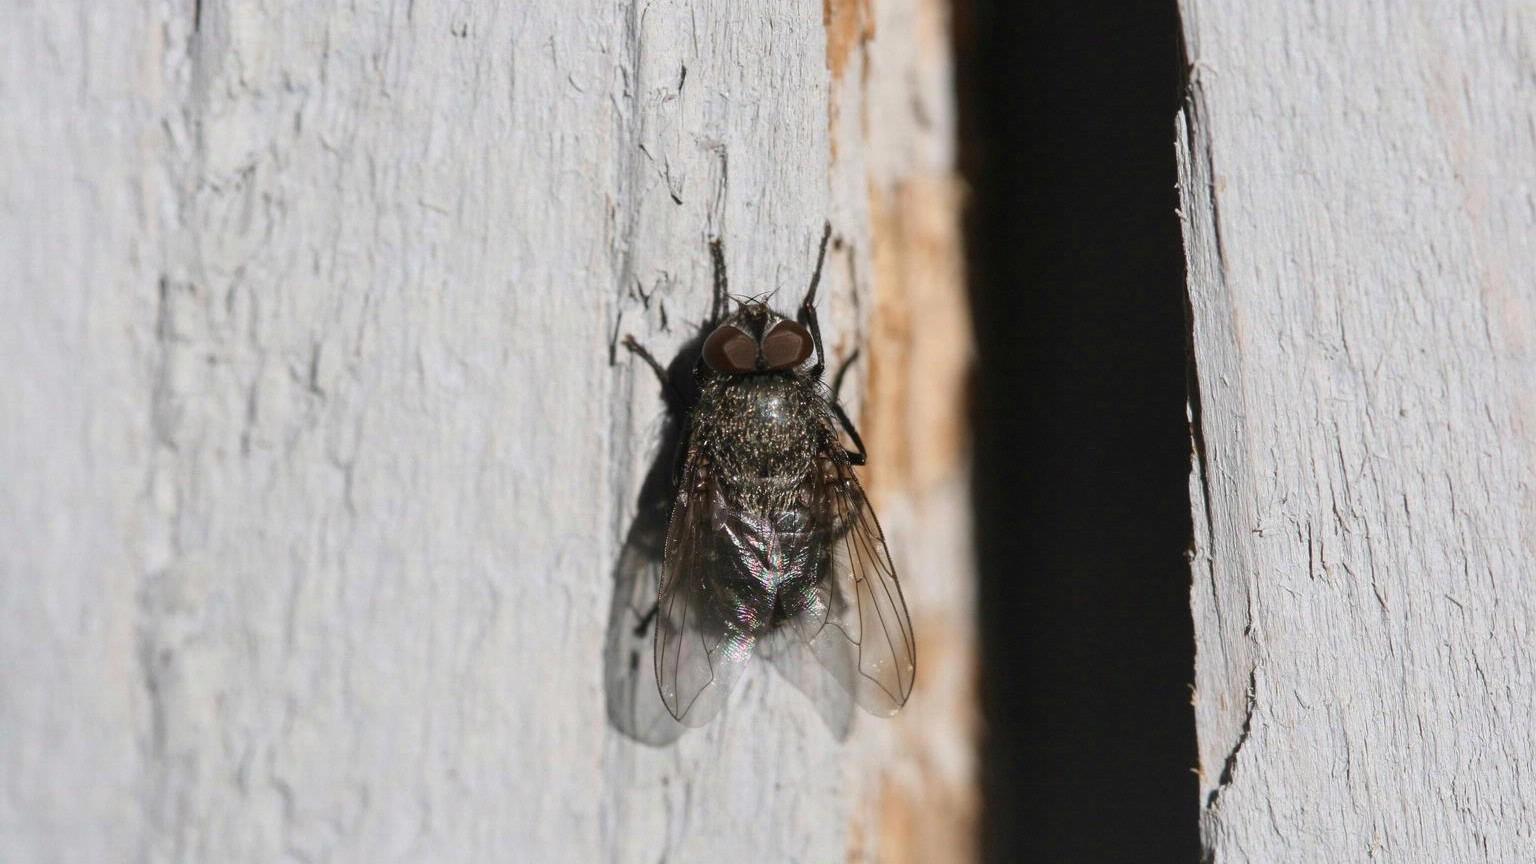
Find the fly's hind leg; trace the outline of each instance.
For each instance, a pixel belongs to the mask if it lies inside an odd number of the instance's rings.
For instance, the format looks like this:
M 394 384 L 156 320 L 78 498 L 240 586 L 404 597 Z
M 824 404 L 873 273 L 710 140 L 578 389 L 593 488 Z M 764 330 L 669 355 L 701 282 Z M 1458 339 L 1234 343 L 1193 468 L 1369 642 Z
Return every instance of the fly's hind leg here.
M 674 460 L 673 480 L 674 484 L 681 477 L 686 459 L 689 423 L 686 408 L 687 404 L 681 392 L 673 381 L 667 369 L 643 346 L 631 335 L 626 335 L 622 343 L 625 348 L 645 362 L 652 370 L 662 386 L 664 397 L 670 409 L 682 425 L 683 433 L 678 440 Z
M 643 361 L 652 369 L 663 389 L 669 403 L 681 404 L 681 396 L 672 381 L 668 371 L 652 353 L 638 342 L 632 335 L 626 334 L 622 342 L 624 347 Z
M 849 436 L 855 449 L 844 451 L 851 465 L 861 466 L 867 463 L 867 451 L 861 437 L 841 404 L 840 395 L 843 382 L 849 368 L 859 356 L 859 352 L 856 348 L 842 364 L 835 375 L 833 381 L 831 406 L 842 428 Z
M 649 610 L 642 616 L 641 616 L 636 624 L 633 632 L 635 637 L 640 638 L 645 636 L 651 625 L 659 612 L 659 601 L 653 602 Z

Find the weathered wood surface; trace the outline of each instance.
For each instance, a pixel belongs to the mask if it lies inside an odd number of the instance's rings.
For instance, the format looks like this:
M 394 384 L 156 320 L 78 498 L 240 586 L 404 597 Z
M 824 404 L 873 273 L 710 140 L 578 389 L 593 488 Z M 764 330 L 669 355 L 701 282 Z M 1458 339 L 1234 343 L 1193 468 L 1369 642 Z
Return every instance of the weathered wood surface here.
M 0 48 L 0 431 L 0 861 L 809 861 L 965 857 L 973 812 L 968 537 L 959 383 L 968 358 L 957 243 L 946 19 L 934 0 L 817 3 L 589 2 L 307 4 L 42 2 L 7 9 Z M 896 722 L 860 721 L 848 743 L 836 741 L 800 693 L 766 670 L 747 679 L 718 722 L 662 748 L 640 745 L 610 723 L 604 652 L 616 562 L 655 443 L 661 404 L 650 373 L 611 348 L 628 331 L 669 357 L 708 308 L 710 235 L 723 237 L 734 292 L 799 297 L 824 219 L 838 231 L 821 308 L 837 358 L 869 342 L 848 393 L 870 424 L 871 480 L 915 609 L 922 657 L 916 697 Z
M 1193 586 L 1204 841 L 1216 862 L 1402 861 L 1536 861 L 1536 593 L 1536 363 L 1536 21 L 1529 4 L 1491 0 L 1457 3 L 1257 4 L 1233 0 L 1181 0 L 1192 82 L 1178 130 L 1196 373 L 1195 569 Z

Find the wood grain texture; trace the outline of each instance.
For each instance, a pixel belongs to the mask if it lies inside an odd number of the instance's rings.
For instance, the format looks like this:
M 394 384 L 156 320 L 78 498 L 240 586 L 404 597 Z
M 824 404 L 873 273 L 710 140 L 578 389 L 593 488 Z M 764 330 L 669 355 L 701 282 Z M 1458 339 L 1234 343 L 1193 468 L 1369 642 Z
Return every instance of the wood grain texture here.
M 958 837 L 970 819 L 970 679 L 969 570 L 963 444 L 941 441 L 921 475 L 871 473 L 920 622 L 950 646 L 924 665 L 910 714 L 893 724 L 860 721 L 848 743 L 836 740 L 800 693 L 764 667 L 748 676 L 717 723 L 661 748 L 639 744 L 609 723 L 603 664 L 615 565 L 653 449 L 662 407 L 653 378 L 612 345 L 627 332 L 669 357 L 708 311 L 710 235 L 723 237 L 733 292 L 798 299 L 825 219 L 840 235 L 820 306 L 830 342 L 841 359 L 879 324 L 875 246 L 928 236 L 943 332 L 963 339 L 963 291 L 957 266 L 945 20 L 931 1 L 880 2 L 838 77 L 821 3 L 590 2 L 302 4 L 193 1 L 26 4 L 6 12 L 0 126 L 0 401 L 0 515 L 0 861 L 500 861 L 893 860 L 910 835 Z M 960 401 L 907 396 L 911 387 L 953 382 L 969 358 L 924 348 L 939 366 L 871 369 L 895 382 L 886 405 L 914 405 L 918 442 L 958 422 Z M 935 190 L 921 228 L 880 236 L 871 214 L 871 191 L 911 184 Z M 937 787 L 953 800 L 900 822 L 882 814 Z M 939 46 L 912 60 L 898 52 L 916 39 Z
M 145 708 L 149 698 L 137 646 L 138 592 L 159 518 L 145 512 L 151 453 L 157 259 L 167 238 L 160 228 L 164 168 L 151 149 L 158 138 L 160 72 L 142 49 L 162 39 L 157 18 L 75 4 L 38 4 L 0 12 L 0 234 L 0 860 L 25 862 L 126 860 L 140 841 L 150 733 Z
M 1403 861 L 1468 862 L 1536 860 L 1536 790 L 1528 775 L 1536 753 L 1536 602 L 1530 589 L 1535 568 L 1536 324 L 1536 20 L 1528 3 L 1505 2 L 1297 5 L 1181 0 L 1192 83 L 1178 128 L 1196 382 L 1192 411 L 1196 434 L 1194 604 L 1204 843 L 1214 862 Z

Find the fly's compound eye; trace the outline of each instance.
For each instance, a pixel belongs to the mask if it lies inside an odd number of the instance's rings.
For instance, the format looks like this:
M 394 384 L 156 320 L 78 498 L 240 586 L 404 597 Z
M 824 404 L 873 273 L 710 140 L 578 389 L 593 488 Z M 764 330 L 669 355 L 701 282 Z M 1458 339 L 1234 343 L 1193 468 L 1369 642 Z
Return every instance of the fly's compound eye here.
M 793 368 L 804 362 L 811 354 L 814 346 L 811 335 L 805 327 L 794 321 L 784 319 L 773 324 L 764 335 L 762 342 L 762 351 L 766 366 L 773 370 L 781 370 Z
M 717 327 L 707 338 L 702 349 L 702 358 L 713 369 L 724 374 L 743 374 L 756 371 L 757 343 L 750 335 L 736 326 L 727 324 Z

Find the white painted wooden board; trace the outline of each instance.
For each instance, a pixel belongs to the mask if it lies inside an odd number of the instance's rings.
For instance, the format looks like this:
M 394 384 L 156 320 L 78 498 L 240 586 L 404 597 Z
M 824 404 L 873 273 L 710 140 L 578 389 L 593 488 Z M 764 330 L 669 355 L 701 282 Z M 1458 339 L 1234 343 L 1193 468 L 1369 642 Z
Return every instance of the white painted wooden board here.
M 1193 83 L 1178 130 L 1197 384 L 1194 587 L 1203 837 L 1215 862 L 1519 862 L 1536 860 L 1536 356 L 1536 10 L 1519 0 L 1306 4 L 1180 0 Z
M 968 361 L 958 249 L 946 17 L 932 0 L 779 4 L 541 0 L 507 3 L 70 2 L 10 4 L 0 21 L 0 555 L 0 861 L 791 861 L 963 859 L 974 814 L 970 582 L 959 381 Z M 751 676 L 716 724 L 659 749 L 637 743 L 609 724 L 603 665 L 614 566 L 654 444 L 662 406 L 649 373 L 609 347 L 625 331 L 669 357 L 708 309 L 708 235 L 723 236 L 734 292 L 800 296 L 825 219 L 841 237 L 823 286 L 822 319 L 839 358 L 867 339 L 866 368 L 891 395 L 868 401 L 871 444 L 900 440 L 915 452 L 873 457 L 872 480 L 929 657 L 906 715 L 886 724 L 861 717 L 849 742 L 836 741 L 799 692 L 768 672 Z M 887 310 L 936 322 L 915 335 Z

